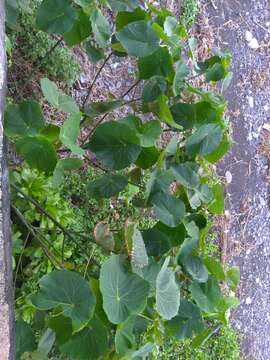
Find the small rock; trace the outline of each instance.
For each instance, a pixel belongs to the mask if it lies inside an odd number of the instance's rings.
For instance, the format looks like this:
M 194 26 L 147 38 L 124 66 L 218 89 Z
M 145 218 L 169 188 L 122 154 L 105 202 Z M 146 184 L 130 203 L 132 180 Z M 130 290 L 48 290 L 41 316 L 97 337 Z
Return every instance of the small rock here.
M 255 50 L 259 48 L 259 44 L 257 39 L 254 37 L 250 31 L 246 31 L 245 38 L 248 43 L 248 46 L 251 48 Z
M 263 125 L 263 129 L 268 131 L 269 133 L 270 131 L 270 124 L 268 123 L 266 123 Z
M 247 298 L 246 299 L 246 304 L 249 305 L 252 303 L 252 299 L 249 297 Z
M 232 175 L 230 171 L 226 171 L 225 175 L 226 181 L 229 185 L 232 181 Z
M 249 103 L 250 108 L 254 108 L 254 98 L 252 96 L 248 96 L 247 98 Z

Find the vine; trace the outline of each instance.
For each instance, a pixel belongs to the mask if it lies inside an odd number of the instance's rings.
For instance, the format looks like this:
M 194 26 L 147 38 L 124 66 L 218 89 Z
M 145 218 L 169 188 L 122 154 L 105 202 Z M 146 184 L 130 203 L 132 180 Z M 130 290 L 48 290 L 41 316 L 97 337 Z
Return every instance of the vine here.
M 138 223 L 129 217 L 120 229 L 110 229 L 109 223 L 97 222 L 93 235 L 80 234 L 67 229 L 34 199 L 20 188 L 16 178 L 11 180 L 11 189 L 52 222 L 64 236 L 61 252 L 47 245 L 47 239 L 30 224 L 14 203 L 11 209 L 36 240 L 53 265 L 53 270 L 40 279 L 38 292 L 30 296 L 31 305 L 37 310 L 44 313 L 47 330 L 36 347 L 33 331 L 28 323 L 17 319 L 17 358 L 31 353 L 32 358 L 48 358 L 48 354 L 79 360 L 148 358 L 158 353 L 166 338 L 173 337 L 179 341 L 191 337 L 193 347 L 199 346 L 228 321 L 229 310 L 239 304 L 234 294 L 239 278 L 239 269 L 222 265 L 217 258 L 205 254 L 205 243 L 212 224 L 211 218 L 224 212 L 223 186 L 215 175 L 212 165 L 221 159 L 230 148 L 229 128 L 223 116 L 227 105 L 216 85 L 221 80 L 223 91 L 230 78 L 230 54 L 217 51 L 205 61 L 199 61 L 194 50 L 194 39 L 190 39 L 182 22 L 166 9 L 153 7 L 150 2 L 111 0 L 98 2 L 83 0 L 42 0 L 37 12 L 36 25 L 38 29 L 57 35 L 70 47 L 81 43 L 92 60 L 103 61 L 81 104 L 61 91 L 54 82 L 46 78 L 39 80 L 44 99 L 57 110 L 66 114 L 66 119 L 61 127 L 46 123 L 41 107 L 35 100 L 25 100 L 18 104 L 8 104 L 5 116 L 5 133 L 19 154 L 30 167 L 47 176 L 55 188 L 60 187 L 69 171 L 80 169 L 84 163 L 104 171 L 101 177 L 88 183 L 85 188 L 86 196 L 98 200 L 115 198 L 131 184 L 139 190 L 131 201 L 155 219 L 155 225 L 147 229 L 141 229 Z M 134 83 L 119 99 L 108 97 L 107 101 L 91 102 L 91 93 L 105 65 L 117 56 L 130 56 L 137 64 Z M 65 237 L 77 243 L 80 237 L 101 247 L 106 257 L 101 265 L 93 259 L 94 249 L 87 258 L 84 268 L 69 270 L 64 257 Z M 130 111 L 130 115 L 113 121 L 110 114 L 126 106 Z M 114 14 L 113 32 L 104 11 L 107 6 Z M 194 85 L 197 79 L 209 89 L 215 88 L 215 93 Z M 130 94 L 134 88 L 140 89 L 139 97 L 131 98 Z M 169 133 L 169 141 L 165 144 L 159 139 Z M 87 129 L 87 137 L 81 139 L 80 132 Z M 62 151 L 70 156 L 61 159 Z M 138 348 L 139 339 L 143 339 L 143 345 Z M 145 174 L 149 174 L 149 180 L 145 181 Z

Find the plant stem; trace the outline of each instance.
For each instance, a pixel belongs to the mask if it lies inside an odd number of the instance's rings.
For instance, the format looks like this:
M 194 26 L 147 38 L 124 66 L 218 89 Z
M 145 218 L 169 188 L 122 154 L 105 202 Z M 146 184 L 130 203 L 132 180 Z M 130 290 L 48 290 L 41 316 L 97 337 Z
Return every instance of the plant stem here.
M 83 102 L 82 107 L 83 108 L 84 108 L 91 94 L 93 88 L 101 72 L 108 61 L 113 54 L 114 53 L 110 53 L 106 58 L 103 63 L 102 65 L 96 74 L 93 81 L 92 82 L 89 88 L 86 96 Z
M 28 231 L 28 233 L 24 242 L 23 247 L 20 254 L 17 265 L 14 277 L 14 293 L 15 295 L 16 284 L 18 273 L 21 262 L 23 255 L 25 249 L 30 235 L 30 231 Z
M 27 221 L 18 209 L 13 205 L 11 205 L 12 210 L 14 211 L 20 220 L 22 222 L 32 235 L 38 242 L 42 248 L 45 254 L 52 263 L 57 267 L 64 268 L 63 266 L 55 256 L 54 256 L 43 242 L 36 233 L 31 225 Z
M 129 91 L 131 91 L 139 84 L 141 80 L 137 80 L 126 92 L 122 95 L 122 99 L 123 98 L 131 92 Z

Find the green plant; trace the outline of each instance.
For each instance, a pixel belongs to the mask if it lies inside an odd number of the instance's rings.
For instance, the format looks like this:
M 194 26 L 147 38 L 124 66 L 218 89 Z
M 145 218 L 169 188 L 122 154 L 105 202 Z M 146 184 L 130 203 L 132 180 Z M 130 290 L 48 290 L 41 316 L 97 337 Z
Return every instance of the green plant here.
M 23 58 L 31 63 L 35 64 L 45 57 L 45 59 L 40 66 L 40 70 L 56 80 L 65 81 L 68 85 L 72 85 L 79 77 L 80 73 L 80 67 L 70 49 L 66 46 L 56 47 L 53 52 L 51 52 L 49 56 L 46 56 L 57 43 L 57 39 L 35 28 L 36 14 L 36 10 L 41 0 L 31 0 L 31 11 L 22 11 L 18 17 L 16 29 L 11 31 L 10 39 L 12 44 L 13 51 L 18 52 L 18 56 L 23 56 Z
M 197 347 L 216 333 L 222 325 L 228 323 L 229 310 L 238 305 L 238 300 L 234 295 L 239 279 L 239 269 L 222 265 L 218 259 L 209 255 L 206 243 L 212 216 L 222 214 L 224 210 L 223 187 L 213 174 L 213 164 L 223 157 L 230 147 L 228 127 L 224 119 L 226 103 L 217 89 L 215 93 L 195 87 L 192 81 L 196 76 L 213 85 L 219 81 L 226 81 L 229 74 L 230 54 L 218 52 L 205 61 L 197 60 L 182 24 L 166 9 L 158 9 L 147 3 L 147 8 L 142 8 L 138 2 L 108 0 L 108 4 L 116 13 L 116 31 L 112 35 L 109 23 L 98 4 L 89 5 L 88 1 L 43 0 L 37 12 L 36 26 L 46 32 L 63 36 L 66 42 L 81 43 L 90 37 L 95 51 L 107 54 L 81 106 L 71 97 L 63 93 L 54 82 L 44 77 L 40 82 L 42 93 L 49 104 L 67 115 L 63 126 L 46 125 L 42 110 L 37 102 L 29 100 L 7 106 L 5 118 L 5 133 L 14 144 L 18 153 L 30 166 L 50 179 L 50 187 L 59 188 L 71 171 L 87 166 L 100 170 L 77 195 L 84 207 L 94 206 L 98 203 L 126 207 L 116 222 L 109 214 L 95 225 L 93 234 L 80 234 L 65 227 L 12 180 L 12 190 L 50 219 L 55 227 L 71 241 L 84 240 L 85 250 L 89 247 L 93 250 L 86 258 L 85 266 L 74 259 L 73 271 L 64 262 L 54 261 L 57 254 L 42 249 L 56 269 L 41 277 L 39 291 L 29 297 L 34 312 L 43 312 L 45 319 L 42 336 L 37 345 L 33 341 L 28 348 L 19 346 L 24 343 L 26 330 L 31 333 L 29 326 L 18 318 L 18 358 L 24 353 L 36 351 L 36 356 L 60 356 L 77 360 L 152 358 L 160 353 L 168 339 L 174 338 L 177 342 L 192 338 L 192 346 Z M 136 81 L 123 97 L 99 102 L 89 102 L 92 90 L 102 69 L 113 55 L 118 56 L 132 56 L 137 62 Z M 112 112 L 124 106 L 131 108 L 130 115 L 120 119 L 104 121 Z M 138 210 L 156 221 L 145 229 L 138 219 Z M 32 229 L 15 204 L 12 209 L 28 230 Z M 129 98 L 130 91 L 140 83 L 143 88 L 138 98 Z M 86 131 L 90 123 L 91 128 L 86 139 L 82 140 L 79 135 L 82 128 Z M 97 245 L 104 257 L 96 262 L 94 254 Z M 170 137 L 166 143 L 159 141 L 165 132 Z M 71 155 L 65 158 L 59 156 L 61 150 Z M 43 342 L 47 335 L 50 340 L 46 344 L 46 351 Z M 222 282 L 228 291 L 220 291 Z
M 188 28 L 192 26 L 195 22 L 199 12 L 199 7 L 198 0 L 183 0 L 181 9 L 182 11 L 181 16 L 181 20 L 184 25 Z

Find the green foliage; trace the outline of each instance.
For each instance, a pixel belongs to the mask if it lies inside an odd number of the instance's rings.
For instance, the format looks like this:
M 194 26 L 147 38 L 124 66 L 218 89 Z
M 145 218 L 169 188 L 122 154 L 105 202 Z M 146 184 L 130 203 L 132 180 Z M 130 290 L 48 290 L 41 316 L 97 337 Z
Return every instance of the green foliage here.
M 184 0 L 182 4 L 182 9 L 181 22 L 188 28 L 192 26 L 195 22 L 198 14 L 199 12 L 199 5 L 198 0 Z
M 38 0 L 31 0 L 31 8 L 26 11 L 20 11 L 18 14 L 15 30 L 12 30 L 10 37 L 13 49 L 23 56 L 24 58 L 32 63 L 36 63 L 38 60 L 43 58 L 56 43 L 58 41 L 51 37 L 50 35 L 36 29 L 36 9 L 40 1 Z M 71 51 L 66 47 L 59 46 L 46 59 L 41 65 L 40 69 L 49 76 L 65 82 L 69 85 L 73 84 L 79 77 L 80 73 L 80 66 L 76 61 Z
M 48 33 L 62 35 L 70 47 L 88 39 L 93 46 L 105 53 L 113 51 L 116 56 L 130 55 L 138 61 L 138 81 L 145 80 L 140 98 L 127 101 L 112 98 L 85 106 L 95 81 L 95 79 L 81 107 L 69 96 L 60 91 L 55 83 L 46 78 L 41 79 L 41 88 L 46 101 L 67 116 L 61 128 L 45 127 L 42 112 L 37 104 L 30 101 L 7 107 L 5 131 L 24 161 L 40 172 L 49 189 L 56 193 L 55 187 L 63 184 L 66 192 L 70 171 L 89 164 L 100 169 L 101 174 L 95 171 L 83 181 L 83 171 L 79 172 L 78 187 L 71 195 L 72 205 L 84 208 L 67 229 L 48 211 L 35 202 L 41 191 L 32 196 L 18 187 L 22 179 L 14 174 L 12 186 L 16 196 L 13 207 L 14 218 L 21 223 L 21 230 L 27 233 L 23 251 L 29 247 L 28 238 L 36 240 L 51 264 L 39 282 L 40 290 L 31 295 L 27 300 L 32 312 L 27 321 L 40 312 L 44 314 L 43 334 L 35 355 L 43 357 L 49 354 L 81 360 L 105 358 L 123 359 L 144 358 L 152 353 L 156 354 L 171 335 L 178 340 L 191 339 L 194 347 L 204 343 L 215 331 L 217 325 L 227 324 L 229 310 L 238 306 L 238 299 L 221 292 L 221 282 L 225 281 L 230 289 L 235 291 L 239 278 L 238 269 L 225 269 L 217 259 L 205 253 L 208 232 L 212 225 L 208 218 L 210 213 L 221 213 L 224 209 L 223 191 L 209 168 L 211 163 L 224 154 L 228 137 L 224 116 L 226 102 L 219 93 L 206 92 L 193 86 L 189 74 L 201 76 L 205 81 L 213 84 L 227 77 L 230 60 L 229 54 L 217 52 L 204 62 L 198 62 L 190 53 L 189 68 L 181 51 L 186 45 L 185 33 L 179 21 L 166 9 L 157 9 L 150 5 L 147 11 L 135 9 L 129 1 L 109 1 L 109 6 L 116 11 L 117 31 L 113 34 L 103 8 L 96 2 L 57 0 L 43 0 L 37 9 L 36 26 Z M 101 123 L 111 111 L 124 105 L 129 105 L 134 109 L 127 117 Z M 21 209 L 21 201 L 26 202 L 30 208 L 37 208 L 39 218 L 30 219 Z M 51 232 L 41 232 L 41 216 L 48 217 L 52 224 Z M 81 141 L 79 134 L 91 123 L 92 127 L 88 137 Z M 170 141 L 167 146 L 160 140 L 165 130 L 169 132 Z M 143 216 L 153 219 L 153 223 L 144 227 L 141 220 Z M 61 254 L 55 246 L 53 235 L 60 238 Z M 63 160 L 58 154 L 60 148 L 71 155 Z M 91 233 L 81 223 L 84 216 Z M 117 208 L 126 207 L 117 218 Z M 69 245 L 72 251 L 70 255 L 65 255 Z M 142 318 L 145 322 L 142 328 L 138 324 Z

